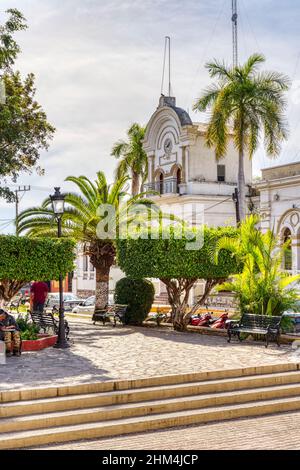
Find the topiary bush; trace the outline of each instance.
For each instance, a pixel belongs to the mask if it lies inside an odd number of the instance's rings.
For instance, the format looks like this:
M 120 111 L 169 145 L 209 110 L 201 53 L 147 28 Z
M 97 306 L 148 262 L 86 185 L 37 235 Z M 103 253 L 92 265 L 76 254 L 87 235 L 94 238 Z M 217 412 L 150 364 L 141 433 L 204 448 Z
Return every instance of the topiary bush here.
M 116 286 L 114 299 L 116 304 L 127 304 L 128 306 L 125 318 L 125 324 L 140 325 L 147 317 L 151 309 L 154 300 L 155 290 L 153 285 L 150 281 L 143 279 L 136 280 L 128 278 L 124 278 L 117 282 Z

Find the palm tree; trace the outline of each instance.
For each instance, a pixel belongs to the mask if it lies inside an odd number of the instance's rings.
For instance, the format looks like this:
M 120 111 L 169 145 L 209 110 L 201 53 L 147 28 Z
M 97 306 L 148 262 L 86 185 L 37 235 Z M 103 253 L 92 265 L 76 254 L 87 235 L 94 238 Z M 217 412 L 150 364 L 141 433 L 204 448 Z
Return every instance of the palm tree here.
M 211 78 L 216 78 L 218 82 L 207 88 L 200 99 L 195 103 L 194 110 L 202 111 L 211 110 L 210 118 L 207 133 L 207 146 L 215 148 L 217 161 L 226 155 L 230 132 L 232 131 L 235 146 L 239 154 L 238 186 L 239 202 L 239 213 L 242 221 L 246 215 L 246 196 L 244 166 L 245 153 L 251 158 L 259 146 L 261 131 L 264 135 L 264 143 L 268 156 L 275 157 L 279 155 L 282 141 L 287 138 L 287 125 L 284 115 L 286 104 L 284 93 L 289 87 L 289 78 L 277 72 L 258 72 L 258 66 L 265 62 L 263 55 L 253 54 L 244 65 L 233 68 L 228 67 L 223 63 L 215 61 L 206 65 Z
M 234 239 L 225 237 L 218 242 L 217 247 L 217 258 L 219 252 L 224 249 L 231 252 L 242 263 L 242 269 L 241 273 L 231 277 L 232 279 L 218 287 L 217 290 L 223 290 L 235 293 L 240 305 L 241 313 L 248 313 L 264 315 L 280 315 L 285 311 L 295 308 L 298 300 L 298 293 L 294 285 L 300 281 L 300 275 L 296 275 L 292 276 L 285 273 L 282 269 L 284 255 L 289 243 L 288 242 L 280 246 L 278 237 L 270 230 L 263 234 L 256 226 L 259 221 L 258 216 L 250 216 L 241 223 L 239 238 Z
M 117 179 L 126 175 L 131 176 L 132 182 L 132 195 L 135 196 L 139 193 L 141 188 L 140 181 L 142 179 L 142 184 L 146 181 L 148 173 L 148 162 L 147 155 L 143 148 L 143 141 L 145 134 L 145 128 L 136 123 L 135 123 L 127 130 L 128 142 L 121 140 L 115 143 L 112 150 L 111 155 L 120 160 L 117 167 L 116 174 Z
M 134 211 L 135 204 L 142 204 L 148 208 L 154 204 L 148 199 L 142 199 L 143 195 L 132 197 L 125 202 L 121 201 L 127 194 L 125 190 L 128 182 L 128 177 L 124 176 L 120 178 L 109 187 L 103 172 L 97 172 L 97 179 L 93 182 L 84 176 L 76 177 L 70 176 L 65 180 L 75 184 L 81 193 L 70 192 L 65 195 L 66 208 L 62 218 L 62 230 L 63 236 L 72 237 L 83 244 L 85 254 L 89 256 L 90 260 L 96 271 L 96 295 L 95 310 L 104 308 L 108 302 L 110 268 L 114 264 L 116 256 L 116 247 L 115 243 L 116 233 L 127 227 L 134 220 L 135 224 L 140 219 L 142 224 L 142 217 Z M 41 207 L 34 207 L 26 210 L 19 215 L 18 220 L 20 233 L 25 232 L 28 237 L 57 237 L 57 230 L 50 199 L 48 198 L 43 203 Z

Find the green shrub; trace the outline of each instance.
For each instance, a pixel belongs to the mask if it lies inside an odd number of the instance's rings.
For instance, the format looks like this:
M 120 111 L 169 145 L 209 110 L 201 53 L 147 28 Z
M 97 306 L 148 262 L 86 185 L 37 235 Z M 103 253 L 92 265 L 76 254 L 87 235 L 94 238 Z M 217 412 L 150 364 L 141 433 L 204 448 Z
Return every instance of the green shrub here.
M 115 304 L 127 304 L 128 306 L 125 319 L 125 323 L 128 324 L 139 325 L 146 319 L 151 309 L 154 300 L 155 290 L 153 285 L 150 281 L 143 279 L 136 280 L 128 278 L 123 278 L 116 284 L 115 297 Z
M 10 235 L 0 235 L 0 300 L 10 301 L 25 284 L 33 280 L 47 281 L 50 280 L 58 280 L 61 274 L 64 278 L 67 273 L 73 271 L 74 267 L 75 251 L 75 242 L 70 239 L 60 238 L 62 239 L 40 238 L 18 237 Z

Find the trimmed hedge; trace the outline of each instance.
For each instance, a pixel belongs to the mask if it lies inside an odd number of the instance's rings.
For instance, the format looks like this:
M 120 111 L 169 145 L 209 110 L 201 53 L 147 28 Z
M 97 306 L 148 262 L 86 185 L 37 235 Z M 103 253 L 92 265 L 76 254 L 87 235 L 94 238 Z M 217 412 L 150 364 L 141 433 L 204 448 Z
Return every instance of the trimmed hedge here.
M 0 235 L 0 280 L 22 281 L 27 282 L 34 280 L 39 280 L 43 281 L 52 280 L 58 280 L 60 274 L 64 276 L 69 272 L 73 271 L 74 267 L 75 251 L 75 242 L 70 239 L 32 238 L 7 235 Z
M 241 267 L 229 251 L 223 250 L 219 256 L 218 263 L 215 262 L 215 252 L 217 241 L 224 237 L 236 238 L 238 235 L 238 230 L 231 227 L 213 228 L 205 226 L 203 230 L 203 244 L 199 249 L 191 250 L 187 250 L 187 245 L 188 239 L 186 235 L 190 232 L 196 236 L 198 229 L 189 229 L 185 235 L 181 237 L 177 237 L 176 230 L 172 231 L 169 238 L 162 232 L 156 237 L 151 238 L 125 239 L 121 239 L 117 240 L 118 250 L 118 264 L 123 271 L 130 277 L 136 279 L 150 278 L 169 279 L 227 279 L 230 275 L 238 273 Z
M 153 285 L 150 281 L 143 279 L 136 280 L 128 278 L 124 278 L 116 283 L 115 298 L 115 304 L 127 304 L 128 306 L 125 319 L 125 324 L 140 325 L 146 319 L 151 309 L 154 300 L 155 290 Z
M 19 290 L 25 283 L 35 280 L 45 281 L 52 280 L 58 280 L 61 274 L 64 278 L 67 273 L 73 271 L 74 267 L 75 251 L 75 242 L 70 239 L 31 238 L 25 237 L 8 236 L 0 235 L 0 300 L 9 301 Z

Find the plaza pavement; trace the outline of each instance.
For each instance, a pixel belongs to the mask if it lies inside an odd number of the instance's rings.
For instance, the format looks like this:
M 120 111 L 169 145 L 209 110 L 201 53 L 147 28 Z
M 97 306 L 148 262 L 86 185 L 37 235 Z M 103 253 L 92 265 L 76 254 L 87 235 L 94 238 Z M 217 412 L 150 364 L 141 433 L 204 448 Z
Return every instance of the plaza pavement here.
M 220 369 L 228 369 L 293 361 L 299 363 L 300 357 L 298 352 L 293 352 L 290 345 L 278 348 L 274 343 L 267 350 L 262 342 L 228 343 L 224 337 L 205 336 L 194 333 L 179 333 L 163 329 L 139 327 L 105 326 L 98 324 L 94 326 L 90 321 L 76 319 L 70 321 L 71 331 L 70 340 L 71 348 L 67 350 L 59 350 L 50 348 L 37 352 L 26 352 L 19 358 L 14 357 L 8 358 L 6 366 L 0 366 L 0 390 L 42 387 L 54 385 L 77 384 L 118 379 L 125 379 L 177 374 Z
M 161 450 L 300 450 L 300 436 L 297 431 L 300 427 L 300 412 L 290 412 L 290 413 L 230 421 L 178 428 L 169 429 L 162 431 L 157 431 L 97 440 L 76 442 L 48 446 L 43 448 L 49 450 Z

